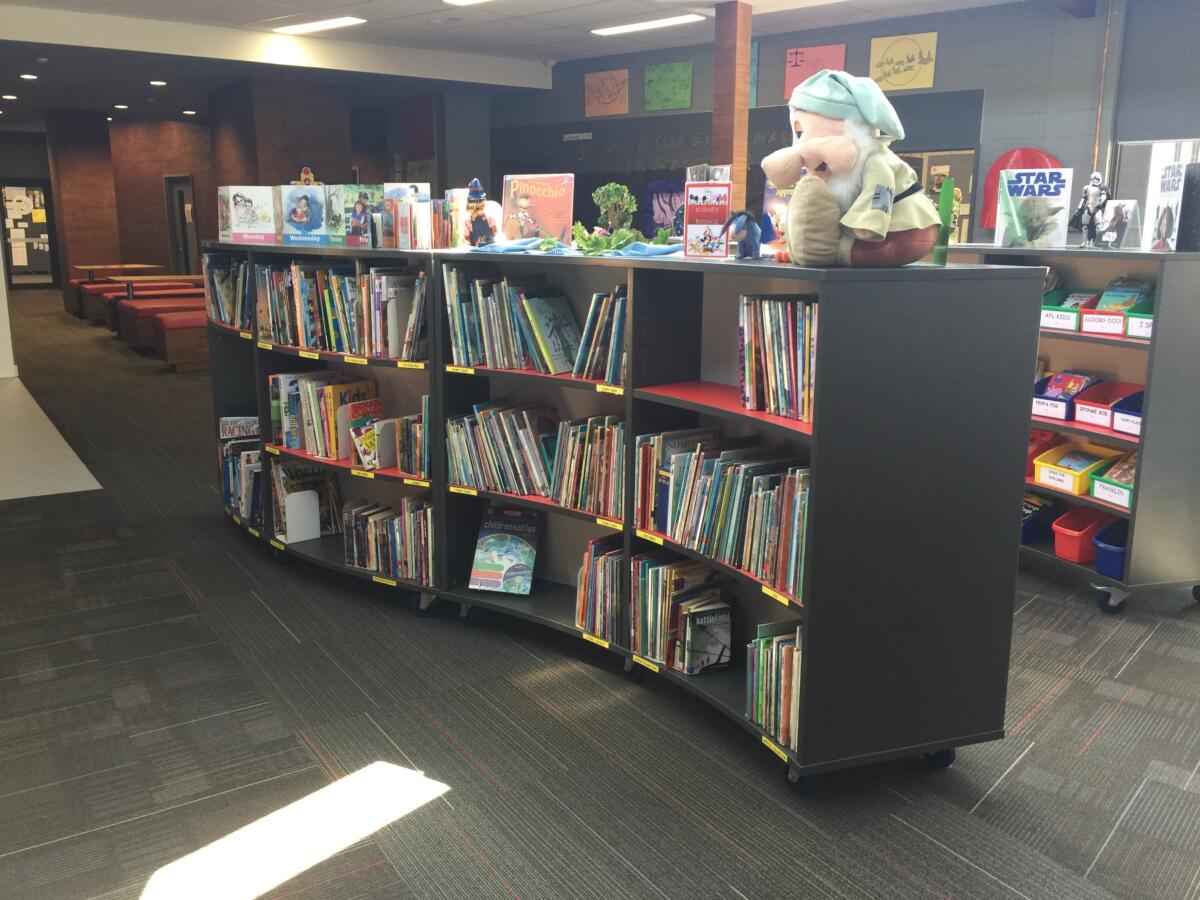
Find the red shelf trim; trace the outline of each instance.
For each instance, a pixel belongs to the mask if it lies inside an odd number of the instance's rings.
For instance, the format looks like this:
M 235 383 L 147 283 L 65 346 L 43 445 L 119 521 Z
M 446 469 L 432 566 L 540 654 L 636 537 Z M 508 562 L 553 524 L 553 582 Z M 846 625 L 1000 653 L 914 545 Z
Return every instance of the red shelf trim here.
M 739 387 L 704 381 L 690 381 L 640 388 L 645 394 L 682 400 L 750 419 L 770 424 L 810 436 L 814 430 L 811 423 L 760 411 L 748 410 L 743 406 Z
M 1085 505 L 1090 504 L 1109 509 L 1125 517 L 1130 517 L 1132 510 L 1096 498 L 1088 494 L 1081 495 L 1071 493 L 1038 483 L 1034 478 L 1026 477 L 1026 485 L 1037 490 L 1078 502 L 1082 501 Z
M 1079 430 L 1102 437 L 1133 443 L 1140 443 L 1140 436 L 1115 431 L 1115 430 L 1075 420 L 1065 421 L 1047 417 L 1033 415 L 1030 420 L 1033 424 L 1047 427 L 1051 430 L 1061 430 L 1064 426 L 1074 430 Z
M 620 518 L 562 505 L 539 495 L 525 495 L 479 488 L 452 482 L 448 487 L 461 489 L 467 491 L 473 491 L 479 495 L 520 501 L 570 513 L 593 519 L 603 519 L 619 525 L 624 529 L 624 522 Z
M 428 477 L 404 472 L 395 467 L 371 470 L 356 466 L 344 460 L 336 460 L 314 455 L 302 450 L 295 449 L 272 443 L 266 445 L 282 455 L 287 455 L 308 461 L 341 469 L 347 471 L 355 471 L 367 473 L 373 476 L 397 480 L 407 479 L 430 482 Z

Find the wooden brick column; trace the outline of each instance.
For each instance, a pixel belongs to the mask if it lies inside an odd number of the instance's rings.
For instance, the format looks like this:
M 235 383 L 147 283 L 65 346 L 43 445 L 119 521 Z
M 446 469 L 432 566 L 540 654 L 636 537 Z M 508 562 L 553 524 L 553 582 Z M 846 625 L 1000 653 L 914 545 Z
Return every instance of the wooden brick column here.
M 751 53 L 752 5 L 742 0 L 727 0 L 716 5 L 713 84 L 711 159 L 712 164 L 732 163 L 732 210 L 744 209 L 746 202 L 749 83 L 749 70 Z

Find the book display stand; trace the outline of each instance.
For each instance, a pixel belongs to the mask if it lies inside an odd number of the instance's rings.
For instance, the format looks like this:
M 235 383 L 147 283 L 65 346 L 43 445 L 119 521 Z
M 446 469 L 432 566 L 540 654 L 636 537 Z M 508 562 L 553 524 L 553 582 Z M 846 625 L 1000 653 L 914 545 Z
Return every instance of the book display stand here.
M 1196 289 L 1200 281 L 1200 253 L 1071 248 L 1041 249 L 960 245 L 949 248 L 953 261 L 1053 267 L 1073 290 L 1100 290 L 1115 277 L 1133 278 L 1154 285 L 1153 313 L 1135 313 L 1125 329 L 1114 327 L 1112 335 L 1041 327 L 1039 354 L 1050 371 L 1073 370 L 1098 375 L 1107 383 L 1144 385 L 1144 396 L 1137 401 L 1138 434 L 1077 419 L 1065 421 L 1035 415 L 1031 426 L 1138 455 L 1136 478 L 1128 509 L 1089 495 L 1069 494 L 1029 480 L 1027 489 L 1069 506 L 1090 506 L 1127 522 L 1124 559 L 1116 561 L 1117 578 L 1097 570 L 1096 563 L 1072 563 L 1055 555 L 1053 539 L 1023 544 L 1023 552 L 1087 574 L 1103 612 L 1121 613 L 1131 592 L 1157 587 L 1191 586 L 1194 599 L 1200 601 L 1200 484 L 1197 474 L 1197 449 L 1200 445 L 1200 315 Z M 1129 337 L 1129 332 L 1145 334 L 1149 328 L 1149 338 Z
M 430 490 L 434 517 L 433 586 L 411 584 L 345 565 L 340 534 L 289 545 L 275 539 L 269 500 L 263 528 L 251 535 L 279 550 L 344 574 L 409 591 L 414 610 L 455 602 L 471 620 L 483 609 L 526 619 L 585 640 L 621 658 L 630 674 L 657 673 L 695 695 L 749 732 L 784 762 L 793 784 L 816 773 L 902 757 L 925 756 L 932 765 L 948 765 L 960 745 L 1002 738 L 1017 565 L 1023 468 L 1043 271 L 1019 266 L 915 266 L 888 270 L 808 269 L 769 262 L 636 259 L 449 251 L 309 250 L 213 244 L 208 251 L 247 255 L 252 264 L 329 257 L 346 266 L 417 264 L 427 271 L 430 358 L 425 366 L 366 359 L 371 377 L 412 380 L 430 399 L 429 482 L 354 476 L 332 461 L 344 498 L 372 490 L 391 505 L 406 491 Z M 731 435 L 752 436 L 811 467 L 802 592 L 794 599 L 742 571 L 634 526 L 636 436 L 713 423 Z M 618 520 L 559 506 L 542 497 L 516 496 L 454 485 L 447 481 L 446 420 L 485 400 L 553 404 L 564 416 L 615 415 L 625 422 L 624 515 Z M 452 364 L 442 267 L 551 284 L 580 314 L 594 293 L 627 286 L 624 385 Z M 626 559 L 661 547 L 702 562 L 725 576 L 733 608 L 731 666 L 688 676 L 629 651 L 630 567 L 620 575 L 618 640 L 605 641 L 576 627 L 576 574 L 589 537 L 620 534 Z M 820 308 L 813 424 L 743 409 L 738 384 L 738 308 L 740 295 L 811 295 Z M 244 330 L 210 326 L 215 416 L 258 415 L 263 436 L 272 434 L 268 374 L 338 366 L 339 354 L 283 348 Z M 797 749 L 784 747 L 746 717 L 746 647 L 760 624 L 790 618 L 803 620 Z M 539 509 L 545 523 L 529 596 L 474 591 L 467 587 L 481 517 L 487 505 Z M 281 458 L 264 443 L 265 467 Z

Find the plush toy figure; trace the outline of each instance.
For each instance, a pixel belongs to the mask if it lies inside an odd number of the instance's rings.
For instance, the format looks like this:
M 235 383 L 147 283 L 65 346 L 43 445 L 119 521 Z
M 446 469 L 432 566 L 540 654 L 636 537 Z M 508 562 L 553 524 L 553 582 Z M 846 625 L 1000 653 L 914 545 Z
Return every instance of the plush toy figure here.
M 894 109 L 874 80 L 826 68 L 796 87 L 789 101 L 794 143 L 767 156 L 761 166 L 773 185 L 796 185 L 788 208 L 786 244 L 792 262 L 800 265 L 876 267 L 904 265 L 926 256 L 934 246 L 940 222 L 935 207 L 923 191 L 913 170 L 889 149 L 890 142 L 904 138 L 904 131 Z
M 736 258 L 741 259 L 746 258 L 757 259 L 760 253 L 762 231 L 754 216 L 749 211 L 741 211 L 733 214 L 723 225 L 720 234 L 728 232 L 730 240 L 735 242 L 737 246 Z
M 468 185 L 468 193 L 466 205 L 468 216 L 468 225 L 467 242 L 473 246 L 478 246 L 495 243 L 496 223 L 488 213 L 486 209 L 486 195 L 478 178 L 473 178 Z

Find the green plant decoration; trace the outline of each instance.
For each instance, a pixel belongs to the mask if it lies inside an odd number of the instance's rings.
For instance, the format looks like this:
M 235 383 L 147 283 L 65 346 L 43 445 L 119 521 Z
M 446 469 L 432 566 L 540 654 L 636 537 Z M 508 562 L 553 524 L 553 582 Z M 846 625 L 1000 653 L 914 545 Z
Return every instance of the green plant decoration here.
M 637 241 L 643 240 L 643 236 L 636 230 L 627 228 L 618 228 L 610 234 L 600 227 L 590 233 L 581 222 L 576 222 L 573 227 L 572 235 L 576 244 L 581 252 L 588 256 L 596 256 L 606 252 L 619 250 Z
M 610 182 L 596 189 L 592 195 L 593 201 L 601 212 L 598 222 L 599 227 L 614 233 L 619 229 L 630 229 L 637 206 L 636 201 L 630 190 L 625 186 L 614 182 Z

